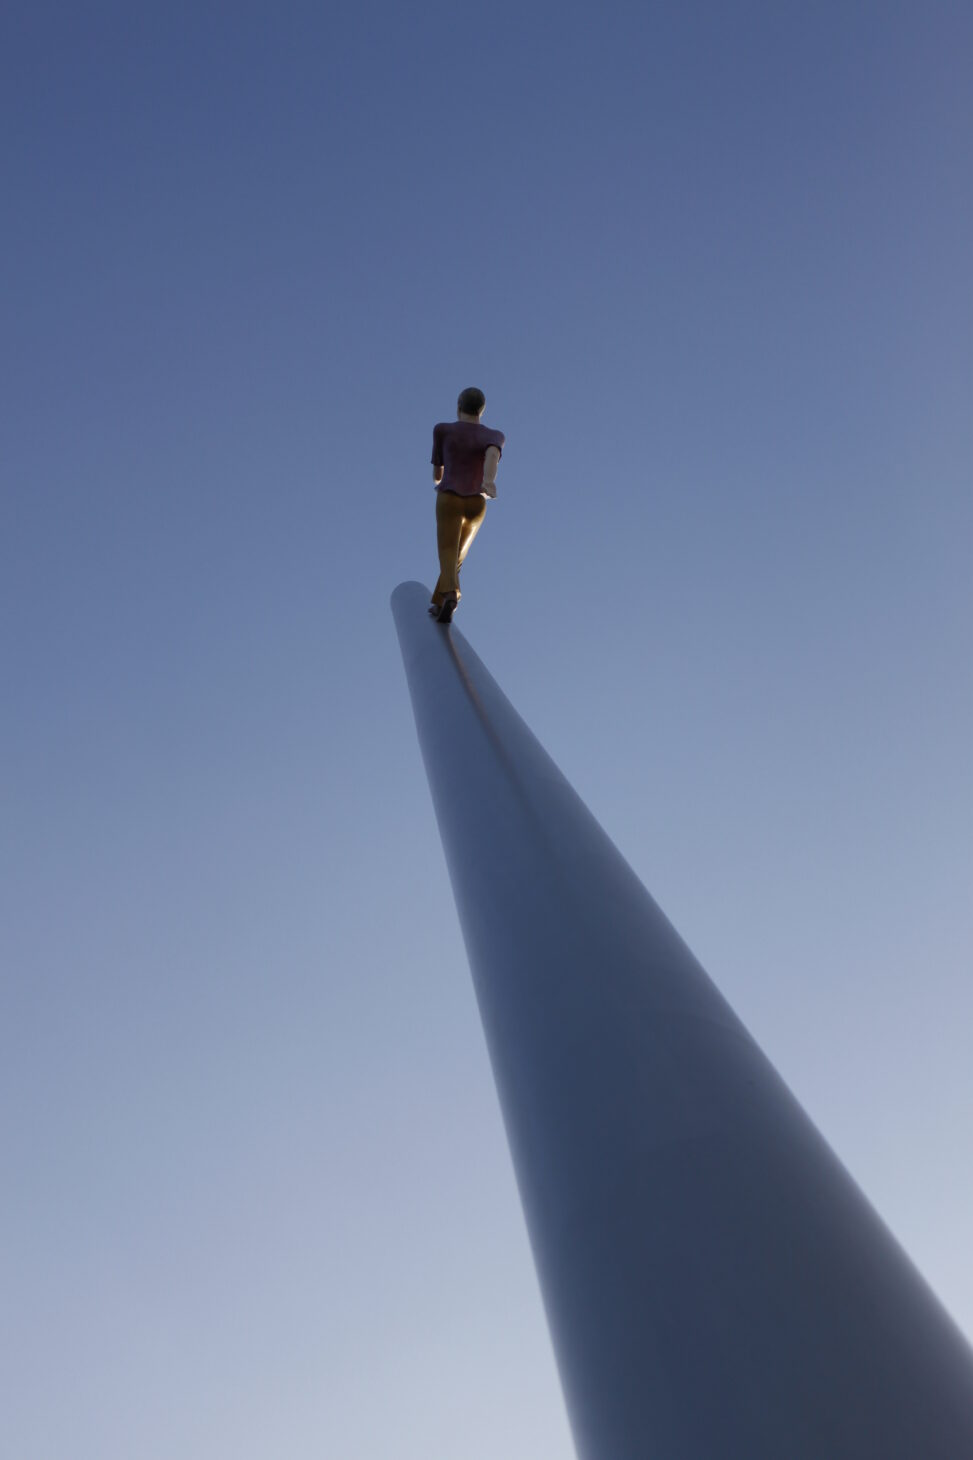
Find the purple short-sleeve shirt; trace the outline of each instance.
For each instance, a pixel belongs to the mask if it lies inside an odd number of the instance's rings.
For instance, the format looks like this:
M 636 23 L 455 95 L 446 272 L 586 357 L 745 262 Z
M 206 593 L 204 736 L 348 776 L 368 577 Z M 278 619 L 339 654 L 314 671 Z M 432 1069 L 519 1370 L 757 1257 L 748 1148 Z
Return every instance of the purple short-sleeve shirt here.
M 474 496 L 482 493 L 485 454 L 488 447 L 493 446 L 501 453 L 506 438 L 503 433 L 475 422 L 454 421 L 435 425 L 433 433 L 432 465 L 443 468 L 443 478 L 436 488 L 464 496 Z

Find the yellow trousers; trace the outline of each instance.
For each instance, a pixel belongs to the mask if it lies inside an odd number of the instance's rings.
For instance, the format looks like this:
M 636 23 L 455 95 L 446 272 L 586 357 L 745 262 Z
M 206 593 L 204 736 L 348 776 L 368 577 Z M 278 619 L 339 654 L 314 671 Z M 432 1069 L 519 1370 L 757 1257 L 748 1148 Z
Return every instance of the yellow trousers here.
M 486 499 L 483 495 L 463 496 L 441 489 L 436 495 L 437 537 L 440 573 L 432 598 L 432 603 L 440 606 L 447 595 L 453 594 L 460 599 L 459 570 L 485 517 Z

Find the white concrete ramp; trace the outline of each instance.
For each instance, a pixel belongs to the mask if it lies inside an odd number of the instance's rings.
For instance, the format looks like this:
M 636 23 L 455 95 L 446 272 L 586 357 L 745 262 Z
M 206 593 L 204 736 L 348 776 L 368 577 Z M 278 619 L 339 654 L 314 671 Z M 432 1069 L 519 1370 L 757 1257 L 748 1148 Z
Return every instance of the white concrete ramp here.
M 510 704 L 460 632 L 427 617 L 428 590 L 406 582 L 391 596 L 420 742 L 451 876 L 577 1448 L 582 1460 L 973 1460 L 973 1354 L 954 1324 L 664 915 Z

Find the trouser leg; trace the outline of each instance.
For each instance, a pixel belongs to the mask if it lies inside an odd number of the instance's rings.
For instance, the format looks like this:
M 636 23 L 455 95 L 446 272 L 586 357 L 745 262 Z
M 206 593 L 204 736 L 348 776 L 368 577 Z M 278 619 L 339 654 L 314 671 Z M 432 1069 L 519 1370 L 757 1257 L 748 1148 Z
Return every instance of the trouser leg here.
M 466 501 L 457 559 L 457 572 L 464 562 L 472 542 L 485 518 L 486 500 L 481 494 Z
M 436 498 L 437 543 L 440 568 L 440 575 L 431 599 L 434 604 L 441 605 L 446 594 L 459 594 L 457 575 L 461 534 L 463 526 L 463 501 L 458 495 L 445 491 L 439 491 Z

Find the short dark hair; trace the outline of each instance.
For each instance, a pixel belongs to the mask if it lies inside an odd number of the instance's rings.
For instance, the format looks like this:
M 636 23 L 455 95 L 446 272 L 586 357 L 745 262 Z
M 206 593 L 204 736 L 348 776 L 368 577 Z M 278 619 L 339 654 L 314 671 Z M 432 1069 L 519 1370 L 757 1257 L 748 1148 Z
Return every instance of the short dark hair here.
M 460 392 L 456 406 L 459 412 L 472 415 L 481 415 L 485 407 L 486 401 L 484 393 L 476 387 L 469 387 Z

